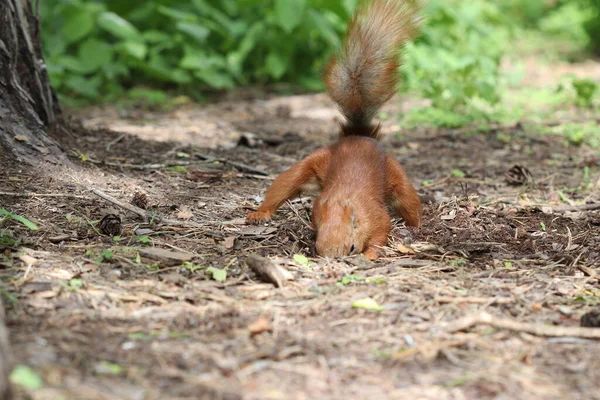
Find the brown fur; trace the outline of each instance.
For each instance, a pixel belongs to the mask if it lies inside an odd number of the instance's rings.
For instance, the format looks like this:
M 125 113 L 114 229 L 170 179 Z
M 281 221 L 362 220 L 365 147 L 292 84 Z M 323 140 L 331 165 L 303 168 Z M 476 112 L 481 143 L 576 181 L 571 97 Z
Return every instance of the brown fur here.
M 391 156 L 386 153 L 378 142 L 381 127 L 372 123 L 373 114 L 393 95 L 397 81 L 398 58 L 397 49 L 416 34 L 418 6 L 416 0 L 375 0 L 371 3 L 362 1 L 351 23 L 342 53 L 329 64 L 324 78 L 329 94 L 340 107 L 347 120 L 341 127 L 339 142 L 316 151 L 280 175 L 268 190 L 264 201 L 256 212 L 249 213 L 247 222 L 260 222 L 268 220 L 283 203 L 316 183 L 322 191 L 315 200 L 312 217 L 317 234 L 316 246 L 318 255 L 332 257 L 363 253 L 367 258 L 374 259 L 379 256 L 378 248 L 386 244 L 391 225 L 388 206 L 410 226 L 421 226 L 422 207 L 418 195 L 400 164 Z
M 416 0 L 375 0 L 371 1 L 361 0 L 348 28 L 347 37 L 341 52 L 331 60 L 325 71 L 324 80 L 329 95 L 339 106 L 347 120 L 341 131 L 341 136 L 363 135 L 379 139 L 378 130 L 364 129 L 371 126 L 371 120 L 383 104 L 394 95 L 399 78 L 398 71 L 400 64 L 399 51 L 404 44 L 416 36 L 418 30 L 420 3 Z

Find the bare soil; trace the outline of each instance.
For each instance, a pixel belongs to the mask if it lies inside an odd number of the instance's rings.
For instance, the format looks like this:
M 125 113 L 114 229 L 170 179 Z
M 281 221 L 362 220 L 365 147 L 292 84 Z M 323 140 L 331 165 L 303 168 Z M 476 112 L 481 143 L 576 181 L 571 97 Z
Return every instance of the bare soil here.
M 569 147 L 561 136 L 546 136 L 517 126 L 473 134 L 440 130 L 400 131 L 394 117 L 384 121 L 385 147 L 401 161 L 425 201 L 425 221 L 421 229 L 408 229 L 396 220 L 385 256 L 372 264 L 359 256 L 338 261 L 315 258 L 313 234 L 309 226 L 310 196 L 286 204 L 271 223 L 258 227 L 244 225 L 243 218 L 256 207 L 273 177 L 316 148 L 335 140 L 338 114 L 324 95 L 277 97 L 252 95 L 205 106 L 183 106 L 167 113 L 105 107 L 71 113 L 85 123 L 53 133 L 71 157 L 73 168 L 29 169 L 0 154 L 0 207 L 34 221 L 40 229 L 32 232 L 16 221 L 4 222 L 0 232 L 19 242 L 1 244 L 0 278 L 16 362 L 30 366 L 44 379 L 43 389 L 18 392 L 21 398 L 46 399 L 355 399 L 600 399 L 600 349 L 599 342 L 574 336 L 544 337 L 480 325 L 458 332 L 448 331 L 447 324 L 482 311 L 516 321 L 548 326 L 576 327 L 585 313 L 596 310 L 600 301 L 600 213 L 595 210 L 569 212 L 557 207 L 600 202 L 598 152 L 587 147 Z M 251 253 L 268 257 L 291 272 L 295 278 L 280 289 L 259 280 L 244 261 Z M 158 217 L 150 222 L 91 193 L 95 188 L 125 203 L 136 202 Z M 98 221 L 108 214 L 118 214 L 123 222 L 119 240 L 100 234 Z M 505 175 L 515 164 L 527 168 L 534 180 L 510 186 Z M 369 297 L 385 308 L 378 312 L 352 307 L 353 301 Z M 225 281 L 213 280 L 209 266 L 228 271 Z M 388 115 L 397 116 L 397 100 L 388 107 Z M 156 256 L 151 249 L 162 249 L 171 253 Z M 295 254 L 311 258 L 306 266 Z

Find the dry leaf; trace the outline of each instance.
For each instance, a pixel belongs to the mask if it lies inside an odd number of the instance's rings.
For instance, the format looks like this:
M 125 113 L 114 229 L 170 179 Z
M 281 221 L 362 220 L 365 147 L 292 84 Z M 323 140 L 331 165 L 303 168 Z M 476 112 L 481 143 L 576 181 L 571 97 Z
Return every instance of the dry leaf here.
M 37 265 L 39 261 L 35 258 L 31 256 L 24 254 L 19 257 L 20 260 L 24 262 L 26 266 L 30 267 L 31 266 Z
M 23 142 L 29 142 L 29 140 L 26 136 L 22 135 L 16 135 L 14 138 L 15 140 Z
M 177 218 L 185 220 L 188 220 L 192 218 L 193 217 L 193 213 L 189 210 L 189 207 L 185 206 L 181 208 L 181 209 L 177 214 Z
M 397 249 L 400 253 L 405 254 L 414 254 L 416 253 L 415 250 L 408 246 L 402 245 L 404 244 L 399 243 L 397 246 Z
M 272 327 L 271 327 L 269 318 L 265 316 L 262 316 L 248 326 L 248 330 L 250 331 L 251 335 L 255 335 L 267 332 L 271 333 L 272 331 Z
M 228 236 L 230 237 L 226 237 L 223 243 L 223 246 L 227 249 L 229 249 L 233 247 L 234 246 L 236 237 L 234 236 Z

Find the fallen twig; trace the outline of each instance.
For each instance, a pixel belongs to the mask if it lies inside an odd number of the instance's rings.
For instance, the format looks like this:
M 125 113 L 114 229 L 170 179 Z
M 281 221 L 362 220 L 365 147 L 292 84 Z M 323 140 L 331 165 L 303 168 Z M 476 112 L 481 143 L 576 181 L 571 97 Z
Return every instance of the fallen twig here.
M 90 198 L 87 196 L 78 195 L 66 193 L 30 193 L 32 192 L 27 193 L 5 192 L 0 192 L 0 196 L 15 197 L 25 198 L 36 197 L 44 197 L 48 198 L 52 197 L 61 198 L 69 198 L 89 200 Z
M 145 211 L 133 205 L 128 204 L 124 203 L 109 195 L 97 189 L 92 189 L 92 193 L 93 193 L 102 198 L 116 205 L 121 208 L 125 209 L 145 219 L 149 219 L 151 216 Z
M 564 212 L 589 211 L 600 209 L 600 203 L 591 203 L 593 204 L 571 205 L 566 206 L 548 207 L 543 207 L 544 211 L 550 213 L 555 212 L 559 213 Z
M 203 160 L 212 162 L 216 161 L 228 164 L 234 167 L 242 172 L 246 172 L 264 176 L 268 176 L 269 174 L 262 170 L 249 166 L 245 164 L 225 159 L 208 156 L 197 152 L 193 154 Z
M 143 218 L 146 222 L 153 220 L 164 224 L 169 225 L 187 228 L 201 228 L 204 227 L 200 224 L 188 221 L 180 221 L 161 217 L 157 215 L 153 215 L 135 206 L 128 204 L 124 203 L 109 195 L 97 189 L 92 189 L 91 191 L 98 196 L 114 204 L 119 207 L 129 211 Z
M 106 149 L 107 151 L 111 149 L 109 148 L 118 143 L 128 135 L 125 134 L 123 134 L 118 137 L 110 142 L 106 145 Z
M 495 297 L 491 298 L 481 297 L 461 297 L 441 296 L 437 296 L 433 299 L 439 303 L 460 303 L 483 304 L 510 304 L 516 301 L 512 298 L 508 297 Z
M 246 264 L 255 272 L 260 279 L 266 282 L 272 283 L 279 288 L 283 287 L 288 280 L 293 280 L 293 275 L 287 270 L 268 259 L 257 255 L 250 255 L 246 260 Z
M 101 160 L 96 160 L 88 158 L 87 161 L 93 164 L 107 166 L 111 167 L 124 168 L 136 170 L 155 170 L 172 167 L 192 166 L 195 163 L 187 161 L 176 161 L 164 163 L 146 164 L 141 164 L 119 163 Z
M 577 337 L 591 339 L 600 339 L 600 329 L 587 328 L 581 327 L 570 327 L 541 325 L 529 323 L 523 323 L 504 318 L 496 317 L 486 312 L 482 312 L 475 315 L 467 316 L 447 325 L 446 330 L 450 332 L 456 332 L 465 330 L 477 325 L 482 324 L 489 325 L 496 328 L 505 329 L 517 332 L 525 332 L 536 336 L 551 337 Z

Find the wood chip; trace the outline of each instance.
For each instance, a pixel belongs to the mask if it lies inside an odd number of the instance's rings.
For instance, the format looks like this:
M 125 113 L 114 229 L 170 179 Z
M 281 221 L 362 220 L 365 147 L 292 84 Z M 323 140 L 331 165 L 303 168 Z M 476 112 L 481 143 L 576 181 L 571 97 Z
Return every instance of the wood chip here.
M 251 255 L 246 260 L 246 264 L 256 273 L 259 278 L 265 282 L 272 283 L 277 287 L 282 287 L 289 280 L 293 280 L 294 278 L 291 272 L 278 265 L 266 258 L 255 255 Z
M 159 248 L 143 248 L 139 250 L 140 256 L 154 260 L 160 261 L 167 264 L 175 264 L 182 263 L 187 261 L 191 261 L 194 257 L 192 254 L 175 251 L 167 250 Z

